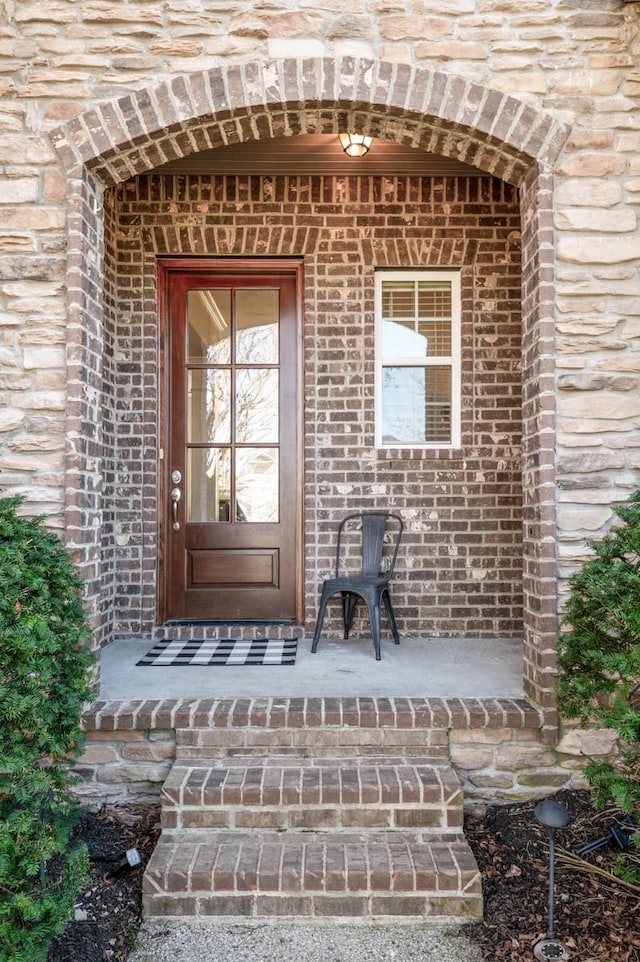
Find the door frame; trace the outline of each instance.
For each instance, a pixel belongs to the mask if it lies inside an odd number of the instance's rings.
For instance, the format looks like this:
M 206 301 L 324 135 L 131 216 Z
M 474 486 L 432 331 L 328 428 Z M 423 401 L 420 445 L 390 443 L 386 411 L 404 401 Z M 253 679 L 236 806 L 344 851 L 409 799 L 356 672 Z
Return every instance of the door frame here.
M 157 483 L 158 570 L 157 588 L 156 623 L 161 626 L 167 622 L 167 600 L 169 569 L 167 562 L 169 481 L 167 453 L 169 449 L 170 427 L 168 416 L 170 397 L 170 351 L 168 294 L 171 277 L 177 274 L 209 274 L 218 271 L 227 274 L 265 274 L 263 276 L 288 274 L 295 278 L 296 302 L 296 389 L 298 400 L 296 418 L 296 449 L 295 453 L 297 504 L 295 530 L 297 569 L 295 579 L 296 605 L 296 624 L 304 625 L 304 590 L 305 562 L 303 536 L 304 528 L 304 441 L 303 310 L 304 263 L 302 257 L 262 258 L 190 256 L 185 255 L 157 256 L 158 326 L 158 361 L 159 365 L 158 386 L 158 433 L 159 437 Z M 211 623 L 226 623 L 218 619 L 212 619 Z

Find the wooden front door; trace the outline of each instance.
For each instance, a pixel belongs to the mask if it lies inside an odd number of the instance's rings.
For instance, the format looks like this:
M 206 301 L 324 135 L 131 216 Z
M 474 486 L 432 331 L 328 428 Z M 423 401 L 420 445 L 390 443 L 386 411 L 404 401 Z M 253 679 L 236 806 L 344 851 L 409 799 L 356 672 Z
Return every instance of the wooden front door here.
M 294 621 L 299 617 L 301 484 L 298 396 L 298 290 L 300 267 L 256 262 L 191 262 L 161 261 L 160 276 L 166 322 L 165 379 L 165 489 L 164 494 L 166 578 L 164 611 L 166 620 Z

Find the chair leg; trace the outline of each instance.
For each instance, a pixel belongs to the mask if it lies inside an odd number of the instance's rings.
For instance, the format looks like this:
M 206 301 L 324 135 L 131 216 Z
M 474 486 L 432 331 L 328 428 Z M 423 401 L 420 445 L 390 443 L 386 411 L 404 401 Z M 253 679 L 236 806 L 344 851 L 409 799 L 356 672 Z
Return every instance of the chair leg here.
M 325 592 L 323 587 L 317 618 L 313 641 L 311 651 L 315 654 L 319 641 L 327 604 L 331 596 Z
M 400 645 L 400 640 L 396 622 L 395 615 L 389 592 L 385 591 L 383 594 L 383 598 L 392 632 L 395 644 Z
M 371 630 L 375 652 L 375 657 L 377 661 L 381 660 L 380 640 L 381 632 L 380 603 L 380 598 L 365 598 L 367 605 L 369 616 Z
M 357 596 L 348 592 L 343 592 L 342 595 L 343 610 L 344 640 L 349 639 L 349 634 L 353 621 L 357 600 Z
M 380 607 L 379 602 L 375 604 L 373 611 L 373 622 L 372 626 L 373 632 L 373 637 L 375 652 L 375 657 L 377 661 L 381 660 L 381 652 L 380 648 L 381 642 L 381 628 Z

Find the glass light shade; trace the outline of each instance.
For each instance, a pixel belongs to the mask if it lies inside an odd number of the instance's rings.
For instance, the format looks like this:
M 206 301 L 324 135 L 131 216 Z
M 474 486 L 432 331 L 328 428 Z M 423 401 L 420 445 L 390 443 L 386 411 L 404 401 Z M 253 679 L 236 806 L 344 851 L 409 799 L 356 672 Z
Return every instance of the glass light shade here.
M 350 133 L 340 133 L 339 138 L 343 149 L 346 154 L 351 157 L 362 157 L 369 151 L 372 141 L 372 137 Z

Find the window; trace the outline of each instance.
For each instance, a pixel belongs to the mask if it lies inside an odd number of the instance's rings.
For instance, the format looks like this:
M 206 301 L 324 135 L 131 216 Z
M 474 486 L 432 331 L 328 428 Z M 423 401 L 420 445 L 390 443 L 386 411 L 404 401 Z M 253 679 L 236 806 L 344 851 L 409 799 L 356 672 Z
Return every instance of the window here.
M 381 447 L 455 447 L 460 445 L 460 276 L 458 271 L 376 271 L 376 446 Z

